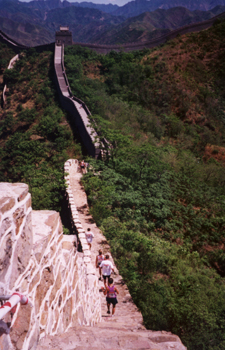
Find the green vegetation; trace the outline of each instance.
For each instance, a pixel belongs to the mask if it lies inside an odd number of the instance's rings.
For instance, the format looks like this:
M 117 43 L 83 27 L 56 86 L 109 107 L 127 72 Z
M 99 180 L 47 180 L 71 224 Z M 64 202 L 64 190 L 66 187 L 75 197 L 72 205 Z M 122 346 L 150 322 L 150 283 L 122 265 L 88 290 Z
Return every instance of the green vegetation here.
M 53 82 L 53 52 L 45 52 L 38 54 L 34 48 L 22 53 L 20 58 L 12 69 L 4 71 L 4 79 L 7 83 L 8 90 L 6 107 L 0 111 L 0 181 L 17 182 L 24 182 L 28 184 L 32 197 L 32 205 L 33 209 L 52 209 L 60 211 L 64 192 L 63 165 L 65 161 L 71 157 L 77 157 L 80 153 L 80 148 L 73 142 L 73 135 L 66 119 L 66 115 L 59 106 L 56 91 Z M 2 45 L 1 49 L 6 51 L 8 57 L 10 52 Z M 11 53 L 11 58 L 15 55 Z
M 222 350 L 225 346 L 225 255 L 224 240 L 225 218 L 225 181 L 224 172 L 225 150 L 225 94 L 224 88 L 225 68 L 224 64 L 225 22 L 218 22 L 210 29 L 201 33 L 179 37 L 161 48 L 124 54 L 112 52 L 104 57 L 78 47 L 66 48 L 65 63 L 68 76 L 73 93 L 86 102 L 97 122 L 99 134 L 110 142 L 104 147 L 105 155 L 104 161 L 89 160 L 91 165 L 89 173 L 85 175 L 83 181 L 94 218 L 103 231 L 109 242 L 115 259 L 135 302 L 142 312 L 145 324 L 149 329 L 170 331 L 179 335 L 189 350 Z

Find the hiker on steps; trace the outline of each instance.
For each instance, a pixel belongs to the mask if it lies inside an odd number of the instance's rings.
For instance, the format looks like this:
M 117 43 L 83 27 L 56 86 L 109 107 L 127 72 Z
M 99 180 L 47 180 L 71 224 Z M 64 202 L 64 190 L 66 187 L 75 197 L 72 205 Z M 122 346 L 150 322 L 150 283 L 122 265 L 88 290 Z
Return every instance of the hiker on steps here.
M 86 172 L 86 165 L 83 159 L 80 164 L 80 166 L 82 174 L 85 174 Z
M 105 257 L 105 258 L 106 259 L 101 262 L 100 267 L 102 270 L 102 275 L 104 280 L 104 284 L 106 288 L 106 280 L 108 277 L 108 282 L 112 271 L 114 272 L 113 264 L 112 263 L 109 259 L 109 255 L 107 253 Z
M 88 228 L 86 234 L 85 232 L 87 243 L 88 244 L 90 251 L 91 249 L 91 244 L 94 237 L 94 235 L 90 228 Z
M 99 268 L 99 280 L 101 280 L 101 269 L 100 267 L 102 260 L 103 262 L 105 258 L 103 254 L 101 248 L 99 251 L 99 255 L 96 256 L 96 268 Z
M 117 298 L 117 294 L 119 294 L 119 292 L 117 288 L 113 285 L 113 279 L 110 277 L 108 281 L 108 285 L 104 290 L 104 295 L 108 295 L 106 296 L 107 308 L 107 314 L 110 314 L 110 304 L 112 304 L 112 316 L 114 316 L 115 312 L 116 304 L 118 303 Z

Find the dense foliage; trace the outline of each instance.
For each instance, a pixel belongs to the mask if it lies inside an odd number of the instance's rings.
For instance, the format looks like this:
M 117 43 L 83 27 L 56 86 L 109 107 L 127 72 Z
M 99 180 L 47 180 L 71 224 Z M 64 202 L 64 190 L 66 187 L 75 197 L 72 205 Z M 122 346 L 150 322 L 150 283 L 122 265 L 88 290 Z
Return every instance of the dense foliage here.
M 225 257 L 224 240 L 225 218 L 224 147 L 225 135 L 224 120 L 225 92 L 224 88 L 225 68 L 224 62 L 225 32 L 225 22 L 219 22 L 209 30 L 177 38 L 161 48 L 124 54 L 112 52 L 104 57 L 78 47 L 66 49 L 66 69 L 73 92 L 87 103 L 97 123 L 99 135 L 103 136 L 110 142 L 104 147 L 105 161 L 90 161 L 90 171 L 83 179 L 93 216 L 110 243 L 113 255 L 136 303 L 143 315 L 145 324 L 148 328 L 156 330 L 164 329 L 177 333 L 190 350 L 222 350 L 225 346 Z
M 1 110 L 0 117 L 0 181 L 17 182 L 24 182 L 29 185 L 29 189 L 32 195 L 32 205 L 33 209 L 52 209 L 60 211 L 64 190 L 63 167 L 64 163 L 68 158 L 79 155 L 79 147 L 76 146 L 73 140 L 73 135 L 66 119 L 66 115 L 62 111 L 59 106 L 57 99 L 57 95 L 53 81 L 53 52 L 45 52 L 38 54 L 33 48 L 20 55 L 20 59 L 16 63 L 13 69 L 4 69 L 4 79 L 7 84 L 7 102 L 5 108 Z

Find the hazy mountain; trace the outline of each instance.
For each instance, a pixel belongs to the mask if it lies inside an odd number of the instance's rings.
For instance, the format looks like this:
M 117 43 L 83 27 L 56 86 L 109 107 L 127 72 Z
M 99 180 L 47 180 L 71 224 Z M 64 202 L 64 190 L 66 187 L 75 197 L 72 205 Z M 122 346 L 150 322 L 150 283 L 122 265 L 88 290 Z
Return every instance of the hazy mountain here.
M 93 3 L 82 3 L 85 7 L 72 5 L 67 1 L 61 2 L 60 0 L 34 1 L 28 3 L 16 1 L 2 0 L 0 3 L 0 29 L 17 41 L 28 46 L 33 46 L 53 42 L 55 37 L 55 32 L 59 29 L 60 25 L 68 25 L 73 35 L 73 42 L 86 42 L 104 44 L 122 44 L 132 42 L 143 42 L 153 39 L 179 27 L 211 18 L 215 15 L 224 11 L 225 7 L 219 6 L 209 11 L 201 11 L 199 10 L 191 11 L 183 7 L 178 7 L 167 9 L 160 9 L 150 12 L 145 12 L 137 16 L 130 18 L 123 16 L 117 16 L 98 10 L 100 9 L 86 7 Z M 154 4 L 156 0 L 149 1 L 143 0 L 137 0 L 128 4 L 138 4 L 140 5 L 148 3 Z
M 70 2 L 65 0 L 61 2 L 60 0 L 36 0 L 26 3 L 22 3 L 26 6 L 30 8 L 41 9 L 49 10 L 57 8 L 71 7 L 71 6 L 87 8 L 92 8 L 97 9 L 106 13 L 111 13 L 115 11 L 119 6 L 111 4 L 97 4 L 90 2 L 80 2 L 82 3 L 74 2 Z
M 97 4 L 89 2 L 80 2 L 82 3 L 75 2 L 71 2 L 71 4 L 77 7 L 92 8 L 94 8 L 107 13 L 111 13 L 115 11 L 119 8 L 119 6 L 111 4 Z
M 199 0 L 201 1 L 195 0 L 137 0 L 129 2 L 112 13 L 117 16 L 123 16 L 127 18 L 136 16 L 144 12 L 149 11 L 153 11 L 159 8 L 162 9 L 169 9 L 175 7 L 179 7 L 181 6 L 193 11 L 195 10 L 208 11 L 215 7 L 219 5 L 225 6 L 225 0 Z
M 145 12 L 138 16 L 130 18 L 118 25 L 113 27 L 102 35 L 100 33 L 96 36 L 92 38 L 93 42 L 105 44 L 122 44 L 130 42 L 140 42 L 149 41 L 180 27 L 212 18 L 216 15 L 225 11 L 225 6 L 218 6 L 210 11 L 190 11 L 183 7 L 170 8 L 169 10 L 159 9 L 152 12 Z
M 41 26 L 35 25 L 31 23 L 25 22 L 17 22 L 12 20 L 8 18 L 4 18 L 0 17 L 0 29 L 10 37 L 20 43 L 27 46 L 34 46 L 49 43 L 54 41 L 55 35 Z
M 124 18 L 112 16 L 112 15 L 102 12 L 96 9 L 92 9 L 79 7 L 68 7 L 70 8 L 56 9 L 52 10 L 47 13 L 45 20 L 45 28 L 55 31 L 59 29 L 60 25 L 68 25 L 73 34 L 73 41 L 78 42 L 93 42 L 92 37 L 100 33 L 102 34 L 110 28 L 122 22 Z

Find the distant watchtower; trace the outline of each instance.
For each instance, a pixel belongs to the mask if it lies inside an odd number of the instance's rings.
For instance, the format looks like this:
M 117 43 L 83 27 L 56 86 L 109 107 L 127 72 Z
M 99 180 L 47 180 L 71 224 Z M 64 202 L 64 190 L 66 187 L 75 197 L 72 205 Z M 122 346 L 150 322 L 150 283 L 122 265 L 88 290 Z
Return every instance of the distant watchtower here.
M 56 45 L 60 45 L 64 44 L 64 46 L 72 45 L 72 32 L 70 31 L 68 26 L 60 26 L 60 31 L 56 31 L 55 38 Z

